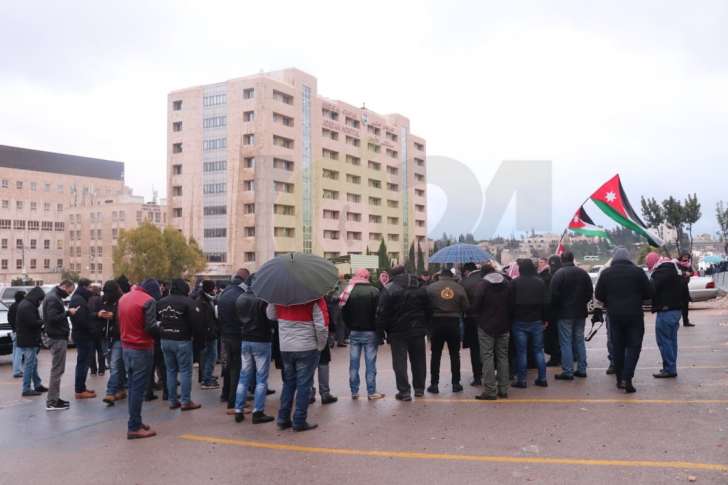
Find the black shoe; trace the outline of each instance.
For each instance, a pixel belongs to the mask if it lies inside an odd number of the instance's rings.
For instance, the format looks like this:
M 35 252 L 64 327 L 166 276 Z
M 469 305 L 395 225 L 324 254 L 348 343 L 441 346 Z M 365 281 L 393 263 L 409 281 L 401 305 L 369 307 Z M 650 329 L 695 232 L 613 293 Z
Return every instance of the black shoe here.
M 561 365 L 561 361 L 556 359 L 550 359 L 546 364 L 547 367 L 560 367 Z
M 58 401 L 53 401 L 51 402 L 47 402 L 46 405 L 46 410 L 49 411 L 55 411 L 68 410 L 69 408 L 70 407 L 64 405 Z
M 310 405 L 315 403 L 316 401 L 316 396 L 314 392 L 312 391 L 309 401 L 309 403 Z
M 439 389 L 438 385 L 432 384 L 434 385 L 430 385 L 427 389 L 427 392 L 433 394 L 439 394 Z
M 606 371 L 607 376 L 608 375 L 612 375 L 616 374 L 616 369 L 611 363 Z
M 568 375 L 562 372 L 563 373 L 557 374 L 553 377 L 557 380 L 573 381 L 574 380 L 574 376 L 572 375 Z
M 471 383 L 470 381 L 470 386 L 474 387 L 478 387 L 482 386 L 482 379 L 478 378 L 475 378 Z
M 69 408 L 70 406 L 70 402 L 68 401 L 66 401 L 60 398 L 58 398 L 56 402 L 59 404 L 63 405 L 64 407 Z
M 452 387 L 452 392 L 455 393 L 463 392 L 463 386 L 460 384 L 453 384 Z
M 252 414 L 252 423 L 255 424 L 259 424 L 268 423 L 274 421 L 275 418 L 271 416 L 266 415 L 261 411 L 257 411 Z
M 483 393 L 483 394 L 476 395 L 475 398 L 477 400 L 497 400 L 497 399 L 496 395 L 492 395 Z
M 287 429 L 292 428 L 292 423 L 291 421 L 287 421 L 285 422 L 278 422 L 277 424 L 277 428 L 282 431 Z
M 655 378 L 661 379 L 668 378 L 675 378 L 677 377 L 677 373 L 670 373 L 663 370 L 662 369 L 659 373 L 653 374 L 654 379 Z
M 415 397 L 423 397 L 424 395 L 424 389 L 416 389 L 414 393 Z
M 335 403 L 339 400 L 337 397 L 329 393 L 328 393 L 321 397 L 321 401 L 322 405 L 325 405 Z
M 272 389 L 267 389 L 266 391 L 266 395 L 271 395 L 276 393 L 276 390 Z
M 293 429 L 294 432 L 303 432 L 315 429 L 319 426 L 316 424 L 311 424 L 307 422 L 306 422 L 301 426 L 294 426 Z
M 509 398 L 508 397 L 508 393 L 506 392 L 498 392 L 497 397 L 505 399 Z
M 523 389 L 527 388 L 527 383 L 525 382 L 519 382 L 517 381 L 513 383 L 512 382 L 511 387 L 515 388 L 519 388 Z
M 35 387 L 35 390 L 42 393 L 48 392 L 48 389 L 42 385 Z
M 617 384 L 616 384 L 618 389 L 625 389 L 625 381 L 617 379 Z
M 627 380 L 624 385 L 625 393 L 634 393 L 636 392 L 636 388 L 633 385 L 631 380 Z
M 338 344 L 337 342 L 337 347 L 344 348 L 348 346 L 349 345 L 345 342 L 339 342 Z
M 536 379 L 534 382 L 535 385 L 541 387 L 548 387 L 548 383 L 546 379 L 542 380 Z
M 400 401 L 407 402 L 412 401 L 412 397 L 408 394 L 397 393 L 395 396 L 395 399 Z
M 244 413 L 242 412 L 236 412 L 235 414 L 235 418 L 234 418 L 236 423 L 240 423 L 244 421 Z
M 92 376 L 96 376 L 97 374 L 97 372 L 95 371 L 91 371 L 90 373 Z
M 144 399 L 144 400 L 148 402 L 151 401 L 158 399 L 158 396 L 154 394 L 147 394 Z
M 695 327 L 696 325 L 692 323 L 691 323 L 688 321 L 683 324 L 684 327 Z
M 25 397 L 33 397 L 42 395 L 42 393 L 36 390 L 28 390 L 30 391 L 26 391 L 22 392 L 22 396 Z
M 576 377 L 583 378 L 587 378 L 587 373 L 585 372 L 575 372 L 574 375 Z

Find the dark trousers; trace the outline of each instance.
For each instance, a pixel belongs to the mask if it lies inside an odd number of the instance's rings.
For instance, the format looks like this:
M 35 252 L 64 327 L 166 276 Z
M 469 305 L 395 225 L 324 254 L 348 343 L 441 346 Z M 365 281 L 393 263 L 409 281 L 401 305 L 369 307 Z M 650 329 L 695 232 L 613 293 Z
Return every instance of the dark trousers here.
M 682 319 L 683 325 L 690 323 L 689 318 L 689 304 L 690 304 L 689 300 L 683 303 L 682 310 Z
M 235 406 L 236 392 L 241 370 L 241 337 L 233 336 L 222 336 L 222 354 L 221 352 L 223 384 L 221 396 L 227 400 L 227 407 L 232 410 Z
M 415 392 L 424 392 L 426 379 L 426 345 L 424 335 L 411 336 L 405 335 L 390 335 L 391 348 L 393 368 L 395 375 L 398 392 L 403 395 L 410 395 L 411 390 L 408 375 L 408 368 L 407 364 L 408 356 L 412 372 L 412 379 Z
M 460 335 L 459 318 L 435 317 L 432 321 L 431 348 L 432 352 L 430 366 L 431 378 L 431 382 L 434 386 L 439 384 L 439 377 L 440 365 L 442 353 L 445 343 L 447 343 L 448 351 L 450 357 L 452 380 L 453 385 L 460 385 L 460 344 L 461 340 Z
M 91 338 L 78 338 L 73 340 L 76 346 L 77 356 L 77 360 L 75 372 L 75 393 L 81 393 L 86 391 L 86 381 L 90 363 L 91 357 L 95 349 L 94 340 Z
M 94 352 L 91 353 L 89 364 L 91 372 L 94 374 L 98 372 L 105 372 L 107 367 L 106 363 L 106 359 L 105 344 L 104 338 L 99 336 L 94 339 Z
M 478 335 L 478 331 L 477 324 L 474 319 L 469 317 L 465 319 L 465 334 L 463 338 L 464 344 L 468 344 L 470 351 L 470 360 L 474 382 L 482 381 L 483 365 L 481 353 L 480 342 Z
M 154 390 L 155 374 L 155 370 L 162 385 L 163 393 L 163 397 L 167 397 L 166 374 L 166 367 L 164 361 L 164 357 L 161 348 L 160 340 L 155 339 L 155 344 L 153 352 L 153 360 L 151 369 L 148 375 L 148 379 L 146 387 L 146 395 L 151 396 Z
M 631 380 L 634 376 L 636 366 L 638 362 L 641 351 L 644 334 L 644 315 L 626 316 L 618 316 L 610 315 L 608 328 L 611 338 L 613 350 L 614 365 L 617 378 L 621 380 Z

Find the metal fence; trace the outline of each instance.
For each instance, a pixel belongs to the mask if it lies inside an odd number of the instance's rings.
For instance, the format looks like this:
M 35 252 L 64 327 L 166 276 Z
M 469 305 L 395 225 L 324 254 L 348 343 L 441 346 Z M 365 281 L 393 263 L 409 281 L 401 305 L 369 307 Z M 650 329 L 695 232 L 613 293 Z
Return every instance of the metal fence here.
M 717 287 L 721 288 L 724 291 L 728 292 L 728 272 L 722 272 L 713 275 L 713 279 L 715 282 Z

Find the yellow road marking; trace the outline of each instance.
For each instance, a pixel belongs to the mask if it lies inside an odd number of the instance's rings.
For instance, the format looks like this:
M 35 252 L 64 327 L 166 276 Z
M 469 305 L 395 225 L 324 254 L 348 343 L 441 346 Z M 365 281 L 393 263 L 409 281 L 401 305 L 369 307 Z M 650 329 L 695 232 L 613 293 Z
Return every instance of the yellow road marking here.
M 271 443 L 238 439 L 232 439 L 190 434 L 186 434 L 179 437 L 184 440 L 214 444 L 229 445 L 252 448 L 304 453 L 334 455 L 369 457 L 452 461 L 498 463 L 599 466 L 651 468 L 664 468 L 685 469 L 728 472 L 728 465 L 677 461 L 625 460 L 584 459 L 568 458 L 504 456 L 492 455 L 477 455 L 392 451 L 312 447 L 296 445 Z
M 559 398 L 518 398 L 500 399 L 492 401 L 472 399 L 455 399 L 441 398 L 433 399 L 425 398 L 423 399 L 417 399 L 416 402 L 439 403 L 472 403 L 495 404 L 728 404 L 728 399 L 722 400 L 705 399 L 703 400 L 695 399 L 679 400 L 657 399 L 633 399 L 617 398 L 595 399 Z

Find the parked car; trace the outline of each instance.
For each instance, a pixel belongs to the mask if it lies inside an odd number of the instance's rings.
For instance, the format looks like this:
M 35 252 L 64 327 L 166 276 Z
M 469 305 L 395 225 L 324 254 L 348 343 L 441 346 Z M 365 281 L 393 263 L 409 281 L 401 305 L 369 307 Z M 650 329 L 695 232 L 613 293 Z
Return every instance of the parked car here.
M 719 289 L 716 287 L 715 282 L 712 277 L 702 276 L 692 276 L 689 282 L 689 290 L 692 302 L 701 302 L 713 299 L 719 297 Z
M 7 355 L 12 353 L 12 339 L 11 334 L 12 332 L 10 324 L 8 322 L 8 307 L 2 303 L 0 303 L 0 355 Z
M 14 296 L 16 292 L 20 290 L 28 292 L 34 288 L 33 286 L 6 286 L 4 287 L 0 287 L 0 301 L 6 309 L 14 302 Z M 56 285 L 44 285 L 40 286 L 44 293 L 48 293 Z M 2 336 L 4 333 L 4 328 L 0 319 L 0 346 L 3 346 Z M 42 343 L 45 348 L 47 348 L 48 339 L 44 331 L 42 334 Z M 70 300 L 70 296 L 63 301 L 67 310 Z M 7 321 L 7 315 L 4 321 L 9 332 L 10 329 L 9 323 Z M 69 346 L 73 346 L 73 341 L 69 334 Z M 70 318 L 68 318 L 69 326 L 72 330 L 72 323 Z M 1 348 L 0 350 L 0 355 L 3 355 Z M 12 351 L 12 343 L 11 345 L 11 353 Z

